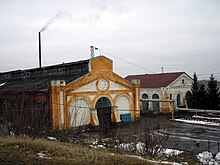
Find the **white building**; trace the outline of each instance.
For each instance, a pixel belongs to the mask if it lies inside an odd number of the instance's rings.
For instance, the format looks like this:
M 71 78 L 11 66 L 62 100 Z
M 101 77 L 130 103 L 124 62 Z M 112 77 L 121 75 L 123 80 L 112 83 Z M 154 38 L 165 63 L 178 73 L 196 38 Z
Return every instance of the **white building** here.
M 184 72 L 175 72 L 171 73 L 151 74 L 130 75 L 125 78 L 126 80 L 130 81 L 133 79 L 139 79 L 140 81 L 140 97 L 142 100 L 142 112 L 144 113 L 148 111 L 161 112 L 169 112 L 172 108 L 172 106 L 170 102 L 162 102 L 165 100 L 174 100 L 175 102 L 175 106 L 180 107 L 187 107 L 187 103 L 186 102 L 192 83 L 192 79 L 189 75 Z M 148 100 L 149 101 L 144 101 L 144 100 Z

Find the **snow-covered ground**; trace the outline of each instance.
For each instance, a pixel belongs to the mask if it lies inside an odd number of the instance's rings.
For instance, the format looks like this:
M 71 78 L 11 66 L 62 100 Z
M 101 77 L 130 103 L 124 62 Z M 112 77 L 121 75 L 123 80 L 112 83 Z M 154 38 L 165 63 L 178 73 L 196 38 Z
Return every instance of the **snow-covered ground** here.
M 184 122 L 187 123 L 196 124 L 207 125 L 216 126 L 220 126 L 220 123 L 211 122 L 207 121 L 202 121 L 194 119 L 186 119 L 182 118 L 180 119 L 174 119 L 174 121 Z
M 193 115 L 192 118 L 203 119 L 207 119 L 216 120 L 220 120 L 220 116 L 219 118 L 213 117 L 208 117 L 197 115 Z
M 180 154 L 184 152 L 182 151 L 171 149 L 164 149 L 163 148 L 162 153 L 168 157 L 173 156 L 179 155 Z
M 205 151 L 203 152 L 198 154 L 197 157 L 201 163 L 205 165 L 205 164 L 212 165 L 219 165 L 220 163 L 220 152 L 215 155 L 217 156 L 213 156 L 211 152 Z
M 213 156 L 211 152 L 205 151 L 201 153 L 200 153 L 197 155 L 196 155 L 198 159 L 202 164 L 207 165 L 205 164 L 212 165 L 220 165 L 220 152 Z M 136 143 L 138 144 L 132 143 L 121 143 L 118 147 L 126 151 L 136 151 L 136 153 L 141 154 L 142 154 L 146 151 L 144 143 L 140 142 Z M 164 156 L 169 157 L 178 155 L 182 153 L 183 153 L 183 151 L 171 149 L 168 149 L 162 148 L 158 154 L 160 156 Z M 146 160 L 148 161 L 152 163 L 170 164 L 176 165 L 180 165 L 180 163 L 164 161 Z M 139 158 L 137 159 L 145 160 L 143 157 L 136 155 L 128 155 L 127 156 L 132 157 Z M 186 165 L 189 163 L 185 162 L 182 162 L 181 165 L 186 164 Z
M 135 153 L 138 155 L 125 155 L 128 157 L 138 158 L 139 159 L 144 160 L 151 163 L 156 164 L 161 164 L 178 165 L 188 165 L 188 163 L 186 162 L 181 162 L 181 164 L 176 162 L 172 162 L 159 160 L 152 160 L 146 159 L 139 155 L 144 155 L 146 152 L 145 144 L 143 142 L 139 141 L 136 143 L 132 142 L 128 143 L 121 143 L 115 146 L 116 148 L 120 148 L 122 150 L 133 153 Z M 164 156 L 169 157 L 178 155 L 184 152 L 182 151 L 171 149 L 166 149 L 160 148 L 159 153 L 158 151 L 158 156 Z M 107 144 L 105 143 L 102 143 L 96 139 L 94 139 L 89 141 L 90 145 L 88 145 L 92 148 L 105 148 Z M 115 155 L 114 153 L 110 153 L 110 155 L 114 156 Z M 103 142 L 103 140 L 101 141 Z
M 136 144 L 132 142 L 130 143 L 121 143 L 118 147 L 123 150 L 126 151 L 132 151 L 142 155 L 145 154 L 146 150 L 145 144 L 139 141 L 139 142 L 136 143 Z M 167 156 L 165 157 L 175 156 L 180 154 L 184 152 L 182 151 L 171 149 L 167 149 L 159 147 L 158 147 L 154 147 L 154 152 L 157 152 L 158 157 L 159 156 Z M 156 150 L 155 148 L 156 148 L 158 149 Z

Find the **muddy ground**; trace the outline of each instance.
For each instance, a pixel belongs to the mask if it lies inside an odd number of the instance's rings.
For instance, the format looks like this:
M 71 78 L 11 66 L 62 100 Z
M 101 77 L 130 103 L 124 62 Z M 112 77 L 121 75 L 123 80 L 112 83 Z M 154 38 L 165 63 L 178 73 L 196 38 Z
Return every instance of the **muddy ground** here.
M 129 135 L 129 133 L 136 133 L 141 130 L 152 129 L 154 130 L 155 134 L 162 136 L 162 134 L 169 134 L 169 137 L 165 144 L 166 149 L 167 148 L 171 148 L 196 153 L 196 154 L 204 151 L 210 151 L 214 154 L 215 154 L 220 151 L 220 126 L 201 125 L 197 124 L 192 124 L 180 122 L 172 121 L 171 119 L 171 115 L 161 115 L 157 116 L 154 116 L 142 117 L 141 120 L 130 123 L 121 127 L 117 128 L 118 132 L 120 132 Z M 195 114 L 180 114 L 175 116 L 176 118 L 185 116 L 186 118 Z

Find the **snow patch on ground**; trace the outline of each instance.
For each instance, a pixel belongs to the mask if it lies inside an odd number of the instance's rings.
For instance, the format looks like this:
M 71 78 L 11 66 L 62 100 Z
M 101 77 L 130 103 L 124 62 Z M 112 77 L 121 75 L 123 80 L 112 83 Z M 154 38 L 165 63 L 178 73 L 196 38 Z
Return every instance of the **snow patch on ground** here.
M 145 150 L 145 144 L 142 142 L 138 142 L 136 145 L 136 149 L 138 153 L 144 154 Z
M 180 119 L 173 119 L 176 121 L 188 123 L 195 124 L 208 125 L 216 126 L 220 126 L 220 123 L 217 123 L 205 121 L 192 120 L 182 119 L 184 118 Z
M 1 82 L 0 86 L 2 86 L 6 84 L 6 82 L 2 83 Z
M 220 163 L 220 152 L 216 154 L 215 159 L 217 161 Z
M 100 144 L 101 145 L 89 145 L 89 147 L 94 148 L 105 148 L 105 146 Z
M 131 142 L 132 143 L 123 143 L 119 144 L 119 146 L 118 147 L 123 150 L 126 151 L 130 152 L 135 151 L 136 147 L 135 149 L 135 143 Z
M 50 159 L 52 158 L 45 156 L 47 155 L 42 152 L 44 151 L 39 151 L 41 152 L 37 153 L 37 156 L 43 159 Z
M 103 142 L 101 143 L 97 140 L 99 139 L 91 139 L 93 140 L 88 140 L 87 143 L 89 143 L 89 147 L 94 148 L 106 148 L 105 145 L 107 145 Z
M 213 156 L 211 152 L 205 151 L 203 152 L 198 154 L 197 157 L 201 163 L 205 165 L 205 164 L 212 165 L 219 165 L 220 163 L 220 152 L 216 154 L 215 159 Z
M 220 116 L 219 118 L 213 117 L 208 117 L 196 115 L 193 115 L 192 118 L 205 119 L 209 119 L 214 120 L 212 119 L 216 120 L 220 120 Z
M 162 149 L 161 153 L 166 156 L 168 157 L 172 156 L 176 156 L 184 152 L 182 151 L 181 151 L 173 149 Z
M 58 140 L 54 137 L 47 136 L 49 137 L 46 138 L 52 141 L 56 141 Z
M 142 155 L 146 153 L 145 143 L 144 145 L 144 143 L 139 141 L 139 142 L 136 143 L 136 144 L 132 142 L 130 143 L 121 143 L 119 146 L 119 148 L 125 151 L 132 152 L 136 152 L 138 154 L 142 154 Z M 180 154 L 184 152 L 182 151 L 171 149 L 165 149 L 163 148 L 159 151 L 158 156 L 162 156 L 165 155 L 166 157 L 175 156 L 179 155 Z

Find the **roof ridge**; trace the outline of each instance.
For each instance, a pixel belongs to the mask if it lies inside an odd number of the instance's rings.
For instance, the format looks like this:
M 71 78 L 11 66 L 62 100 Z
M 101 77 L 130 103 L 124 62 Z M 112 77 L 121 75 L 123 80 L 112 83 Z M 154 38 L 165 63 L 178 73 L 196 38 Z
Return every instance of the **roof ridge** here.
M 165 73 L 160 73 L 152 74 L 148 74 L 142 75 L 144 74 L 136 75 L 131 75 L 124 78 L 128 80 L 136 79 L 140 79 L 141 87 L 144 88 L 152 88 L 165 87 L 167 86 L 180 76 L 183 74 L 187 74 L 184 72 L 169 72 Z

